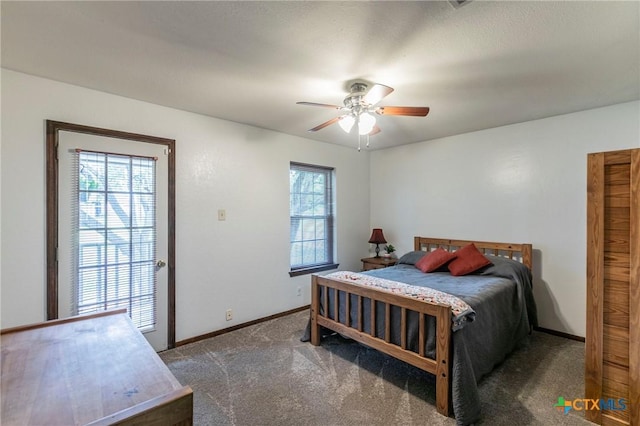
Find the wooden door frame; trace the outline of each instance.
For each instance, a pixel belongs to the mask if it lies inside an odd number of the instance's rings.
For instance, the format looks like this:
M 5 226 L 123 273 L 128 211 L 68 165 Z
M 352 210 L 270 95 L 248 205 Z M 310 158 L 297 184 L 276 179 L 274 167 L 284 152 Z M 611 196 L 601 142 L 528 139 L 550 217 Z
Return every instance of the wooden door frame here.
M 46 280 L 47 298 L 47 320 L 58 319 L 58 261 L 57 257 L 58 239 L 58 190 L 59 168 L 57 153 L 59 142 L 59 130 L 120 139 L 127 141 L 140 142 L 165 145 L 169 151 L 168 162 L 168 255 L 167 263 L 168 271 L 168 334 L 167 338 L 168 348 L 174 348 L 176 339 L 175 334 L 175 140 L 120 131 L 49 120 L 46 120 L 46 240 L 47 276 Z

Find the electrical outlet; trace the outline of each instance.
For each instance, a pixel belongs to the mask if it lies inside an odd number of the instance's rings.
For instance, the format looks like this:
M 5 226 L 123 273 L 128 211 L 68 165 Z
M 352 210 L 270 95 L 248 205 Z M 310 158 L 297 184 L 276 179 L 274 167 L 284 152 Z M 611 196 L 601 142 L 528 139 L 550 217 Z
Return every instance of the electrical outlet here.
M 229 310 L 226 310 L 226 321 L 231 321 L 233 318 L 233 313 L 231 309 L 227 309 Z
M 297 289 L 296 295 L 299 296 L 301 296 L 302 295 L 302 291 L 300 286 L 298 286 Z

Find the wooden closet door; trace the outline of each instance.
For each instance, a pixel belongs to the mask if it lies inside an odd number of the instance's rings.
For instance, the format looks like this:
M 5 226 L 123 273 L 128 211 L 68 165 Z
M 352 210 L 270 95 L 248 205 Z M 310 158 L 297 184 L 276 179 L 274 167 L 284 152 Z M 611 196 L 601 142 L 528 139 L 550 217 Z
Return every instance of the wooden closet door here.
M 588 154 L 587 243 L 587 318 L 585 368 L 585 399 L 617 400 L 626 400 L 626 409 L 589 410 L 584 413 L 588 420 L 605 425 L 640 425 L 640 198 L 640 149 Z

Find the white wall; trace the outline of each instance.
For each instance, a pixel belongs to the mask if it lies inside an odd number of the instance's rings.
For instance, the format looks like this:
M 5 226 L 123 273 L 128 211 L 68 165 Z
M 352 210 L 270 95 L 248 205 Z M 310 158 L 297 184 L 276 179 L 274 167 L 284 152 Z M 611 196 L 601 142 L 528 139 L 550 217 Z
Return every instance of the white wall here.
M 336 167 L 337 181 L 337 245 L 340 268 L 355 269 L 360 267 L 359 258 L 367 253 L 369 205 L 369 153 L 317 142 L 103 93 L 2 69 L 2 77 L 1 235 L 1 327 L 7 327 L 45 320 L 45 162 L 44 121 L 49 119 L 176 139 L 177 169 L 176 337 L 177 341 L 309 304 L 310 276 L 289 278 L 289 161 L 295 161 Z M 217 221 L 217 209 L 226 209 L 227 221 Z M 234 320 L 226 323 L 224 312 L 230 307 L 234 312 Z M 297 286 L 303 287 L 303 296 L 296 296 Z
M 538 305 L 540 326 L 585 337 L 586 285 L 586 165 L 587 153 L 640 147 L 640 101 L 623 104 L 424 142 L 371 153 L 371 225 L 383 227 L 386 238 L 398 247 L 400 253 L 412 250 L 413 235 L 534 244 L 534 293 Z
M 9 327 L 45 319 L 45 200 L 44 120 L 51 119 L 177 139 L 177 340 L 181 340 L 290 309 L 309 303 L 309 276 L 288 277 L 288 167 L 290 160 L 337 167 L 338 258 L 342 269 L 359 270 L 359 258 L 367 254 L 370 227 L 383 227 L 387 240 L 398 248 L 398 254 L 411 250 L 413 235 L 532 243 L 534 247 L 535 291 L 542 327 L 585 336 L 586 153 L 640 147 L 640 101 L 368 153 L 303 139 L 8 71 L 2 70 L 0 183 L 1 226 L 0 267 L 1 327 Z M 215 215 L 219 208 L 227 209 L 227 221 L 218 223 Z M 223 311 L 232 307 L 235 320 L 226 323 Z M 297 286 L 303 287 L 303 297 L 295 296 Z

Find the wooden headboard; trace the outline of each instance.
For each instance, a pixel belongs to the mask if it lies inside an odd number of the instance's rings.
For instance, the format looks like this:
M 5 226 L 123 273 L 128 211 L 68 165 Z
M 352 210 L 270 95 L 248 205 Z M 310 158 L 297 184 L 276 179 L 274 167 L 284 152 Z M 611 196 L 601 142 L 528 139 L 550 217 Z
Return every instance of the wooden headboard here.
M 485 254 L 500 256 L 519 261 L 532 270 L 532 244 L 520 244 L 497 242 L 476 241 L 466 240 L 457 240 L 416 236 L 414 239 L 414 250 L 419 251 L 432 251 L 439 247 L 449 251 L 454 251 L 472 242 L 479 250 Z

